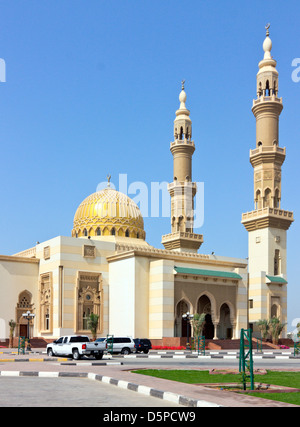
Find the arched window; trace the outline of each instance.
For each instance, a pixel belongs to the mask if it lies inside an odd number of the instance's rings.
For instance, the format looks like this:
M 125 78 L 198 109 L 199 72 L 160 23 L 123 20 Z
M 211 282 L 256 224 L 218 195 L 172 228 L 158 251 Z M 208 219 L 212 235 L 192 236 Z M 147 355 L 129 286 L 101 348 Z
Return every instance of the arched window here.
M 111 235 L 115 236 L 115 228 L 112 228 L 111 231 Z
M 99 226 L 96 231 L 96 235 L 99 236 L 101 236 L 101 230 Z
M 261 194 L 260 190 L 257 190 L 256 193 L 256 209 L 261 209 L 262 207 L 261 198 Z
M 127 228 L 125 232 L 125 237 L 129 237 L 129 231 Z
M 184 137 L 183 132 L 183 127 L 181 127 L 180 130 L 180 135 L 179 139 L 182 140 L 183 140 L 183 135 Z
M 274 274 L 275 276 L 280 274 L 281 267 L 280 263 L 281 265 L 280 253 L 279 249 L 277 249 L 275 250 L 274 263 Z
M 279 194 L 279 190 L 278 187 L 275 191 L 274 203 L 274 207 L 276 208 L 280 208 L 280 201 Z
M 84 232 L 84 236 L 88 236 L 87 230 L 85 228 L 83 234 Z
M 268 187 L 265 191 L 264 202 L 264 207 L 271 207 L 271 191 Z

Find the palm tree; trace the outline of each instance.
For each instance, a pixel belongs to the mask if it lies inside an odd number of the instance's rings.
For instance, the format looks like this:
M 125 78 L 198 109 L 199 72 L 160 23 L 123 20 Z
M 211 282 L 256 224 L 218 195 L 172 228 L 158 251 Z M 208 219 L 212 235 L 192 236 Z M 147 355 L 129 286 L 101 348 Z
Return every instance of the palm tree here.
M 190 322 L 192 326 L 193 330 L 194 337 L 197 338 L 201 336 L 202 336 L 202 334 L 205 322 L 205 313 L 200 314 L 196 313 Z
M 278 318 L 274 316 L 269 321 L 269 328 L 272 339 L 272 343 L 274 344 L 278 344 L 278 339 L 280 335 L 286 324 L 287 323 L 281 323 L 279 318 Z
M 12 318 L 9 322 L 10 331 L 10 335 L 9 346 L 11 349 L 13 346 L 13 342 L 14 332 L 16 325 L 16 323 Z
M 98 325 L 99 315 L 92 313 L 91 314 L 88 319 L 88 327 L 91 331 L 94 342 L 97 338 L 97 331 Z
M 269 321 L 265 319 L 261 319 L 257 321 L 257 325 L 261 333 L 261 336 L 263 340 L 266 340 L 269 333 Z

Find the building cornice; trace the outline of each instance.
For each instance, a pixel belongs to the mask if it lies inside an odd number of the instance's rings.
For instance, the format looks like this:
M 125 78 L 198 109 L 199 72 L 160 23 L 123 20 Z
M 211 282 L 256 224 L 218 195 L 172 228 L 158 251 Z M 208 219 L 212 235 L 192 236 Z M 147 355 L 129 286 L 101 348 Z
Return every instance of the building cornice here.
M 178 262 L 197 263 L 222 266 L 229 268 L 247 268 L 247 261 L 242 262 L 238 259 L 236 263 L 234 260 L 230 261 L 219 259 L 217 257 L 214 259 L 210 257 L 210 255 L 190 253 L 188 252 L 182 252 L 170 251 L 162 249 L 158 249 L 152 248 L 153 249 L 132 248 L 118 247 L 117 250 L 121 252 L 106 257 L 108 263 L 130 258 L 137 257 L 145 257 L 149 258 L 158 259 L 172 260 Z
M 0 255 L 0 261 L 16 262 L 31 263 L 35 264 L 39 264 L 40 260 L 35 258 L 28 258 L 20 256 L 14 256 Z

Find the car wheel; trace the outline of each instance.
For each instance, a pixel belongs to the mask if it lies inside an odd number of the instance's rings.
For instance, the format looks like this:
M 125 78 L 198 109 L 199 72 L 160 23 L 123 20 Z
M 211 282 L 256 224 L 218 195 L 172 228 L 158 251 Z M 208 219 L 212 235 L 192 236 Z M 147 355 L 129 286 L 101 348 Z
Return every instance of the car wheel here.
M 54 354 L 52 348 L 48 348 L 47 353 L 48 356 L 50 357 L 54 356 Z
M 143 351 L 145 353 L 143 354 L 148 354 L 149 352 L 149 350 L 147 349 Z
M 130 349 L 128 348 L 123 348 L 121 352 L 121 354 L 127 355 L 130 354 Z
M 103 353 L 95 355 L 95 357 L 97 360 L 101 360 L 103 357 Z
M 81 357 L 79 352 L 78 349 L 74 349 L 73 352 L 73 359 L 76 360 L 80 360 L 80 356 Z

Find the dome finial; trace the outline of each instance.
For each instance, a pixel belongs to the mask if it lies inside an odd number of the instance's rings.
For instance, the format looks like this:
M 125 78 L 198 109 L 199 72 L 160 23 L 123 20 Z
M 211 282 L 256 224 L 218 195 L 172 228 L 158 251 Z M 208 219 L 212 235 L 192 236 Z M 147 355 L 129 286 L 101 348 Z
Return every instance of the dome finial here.
M 110 187 L 110 185 L 111 175 L 109 174 L 107 175 L 107 179 L 108 183 L 107 186 Z
M 180 106 L 181 111 L 183 108 L 185 111 L 186 107 L 185 105 L 186 99 L 186 94 L 184 90 L 185 80 L 183 80 L 181 81 L 182 87 L 182 89 L 179 96 Z
M 265 26 L 266 32 L 266 37 L 263 44 L 263 49 L 265 53 L 264 54 L 264 59 L 271 59 L 272 42 L 269 36 L 269 31 L 270 25 L 269 23 Z

